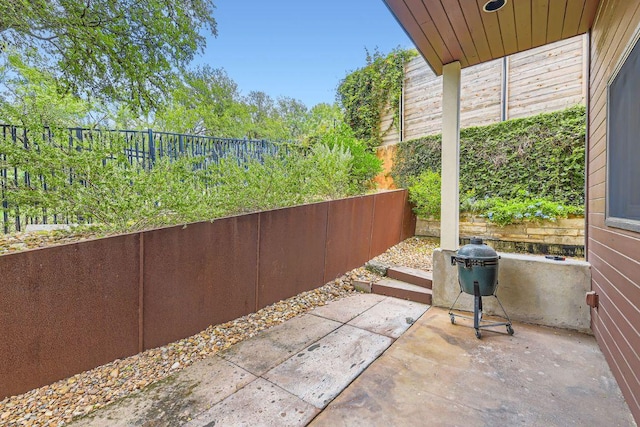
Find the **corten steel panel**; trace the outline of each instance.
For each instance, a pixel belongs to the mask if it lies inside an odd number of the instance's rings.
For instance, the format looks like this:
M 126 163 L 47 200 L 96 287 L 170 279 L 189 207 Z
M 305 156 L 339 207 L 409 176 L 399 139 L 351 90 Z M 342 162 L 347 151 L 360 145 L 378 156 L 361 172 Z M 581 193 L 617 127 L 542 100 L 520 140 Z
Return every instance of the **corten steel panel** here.
M 416 224 L 418 219 L 413 211 L 413 204 L 409 201 L 408 196 L 408 191 L 405 191 L 405 202 L 403 214 L 403 218 L 401 240 L 402 241 L 406 239 L 415 235 Z
M 328 282 L 350 270 L 362 266 L 368 259 L 373 215 L 374 195 L 369 196 L 357 197 L 329 202 L 328 221 L 324 283 Z
M 246 215 L 192 224 L 149 231 L 143 234 L 144 262 L 144 349 L 154 348 L 197 333 L 210 325 L 222 323 L 255 311 L 257 259 L 258 214 Z
M 265 212 L 260 213 L 259 271 L 258 282 L 258 308 L 262 308 L 277 301 L 291 297 L 301 292 L 311 290 L 324 284 L 325 247 L 327 228 L 327 216 L 329 203 L 325 202 Z
M 139 234 L 131 234 L 0 256 L 0 398 L 21 393 L 29 390 L 138 352 L 138 334 Z
M 392 246 L 400 242 L 403 225 L 403 220 L 405 200 L 405 190 L 398 190 L 389 192 L 375 194 L 373 225 L 371 246 L 369 256 L 370 259 L 382 253 Z
M 373 225 L 372 230 L 372 238 L 369 257 L 372 258 L 384 252 L 385 250 L 401 241 L 405 223 L 405 206 L 407 195 L 407 191 L 402 189 L 388 192 L 375 194 Z M 407 224 L 408 229 L 411 224 Z

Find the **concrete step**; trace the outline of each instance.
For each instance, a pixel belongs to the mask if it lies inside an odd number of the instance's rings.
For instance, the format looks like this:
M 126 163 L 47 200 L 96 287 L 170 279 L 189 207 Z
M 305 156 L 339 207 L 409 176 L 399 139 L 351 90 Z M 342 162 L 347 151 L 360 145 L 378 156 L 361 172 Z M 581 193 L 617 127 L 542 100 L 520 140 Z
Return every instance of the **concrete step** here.
M 406 267 L 399 266 L 387 268 L 387 276 L 390 278 L 405 282 L 425 288 L 432 289 L 432 272 Z
M 381 295 L 390 296 L 407 300 L 428 304 L 432 304 L 432 293 L 431 289 L 397 280 L 389 278 L 386 278 L 372 284 L 372 293 Z

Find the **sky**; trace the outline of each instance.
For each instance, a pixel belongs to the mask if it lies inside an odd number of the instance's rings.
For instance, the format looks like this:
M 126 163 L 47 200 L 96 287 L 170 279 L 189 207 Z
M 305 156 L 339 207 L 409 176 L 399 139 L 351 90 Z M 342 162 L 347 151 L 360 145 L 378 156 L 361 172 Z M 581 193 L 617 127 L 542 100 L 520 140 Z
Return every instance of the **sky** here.
M 366 48 L 372 51 L 377 47 L 381 53 L 387 53 L 397 47 L 411 49 L 413 45 L 382 0 L 325 0 L 321 1 L 299 0 L 217 0 L 214 15 L 217 22 L 218 37 L 208 36 L 205 53 L 193 61 L 194 65 L 207 64 L 214 68 L 224 68 L 228 74 L 237 84 L 242 94 L 246 95 L 253 90 L 265 92 L 273 98 L 285 96 L 301 100 L 310 108 L 320 102 L 333 103 L 339 82 L 350 72 L 366 64 Z

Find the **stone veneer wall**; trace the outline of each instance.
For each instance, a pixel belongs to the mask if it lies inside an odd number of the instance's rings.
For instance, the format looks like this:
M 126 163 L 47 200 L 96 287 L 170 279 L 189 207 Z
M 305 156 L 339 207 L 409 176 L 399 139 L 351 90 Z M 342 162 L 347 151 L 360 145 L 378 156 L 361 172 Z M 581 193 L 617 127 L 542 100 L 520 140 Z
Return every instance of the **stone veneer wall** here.
M 585 223 L 583 217 L 560 219 L 554 222 L 548 221 L 542 223 L 534 222 L 528 222 L 503 226 L 499 226 L 487 222 L 484 218 L 475 216 L 461 215 L 460 220 L 460 236 L 464 238 L 475 236 L 491 239 L 517 242 L 538 243 L 558 245 L 584 246 L 585 236 L 584 227 Z M 440 220 L 418 218 L 415 235 L 436 237 L 440 236 Z

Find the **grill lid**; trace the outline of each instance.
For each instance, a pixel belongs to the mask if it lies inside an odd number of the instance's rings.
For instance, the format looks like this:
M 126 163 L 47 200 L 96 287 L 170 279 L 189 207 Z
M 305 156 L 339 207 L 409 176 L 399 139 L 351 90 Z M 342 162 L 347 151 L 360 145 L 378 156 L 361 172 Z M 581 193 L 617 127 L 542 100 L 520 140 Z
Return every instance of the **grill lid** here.
M 481 238 L 475 237 L 471 239 L 471 243 L 464 246 L 458 250 L 456 258 L 461 259 L 480 259 L 484 260 L 491 259 L 498 259 L 498 255 L 494 249 L 484 244 Z

